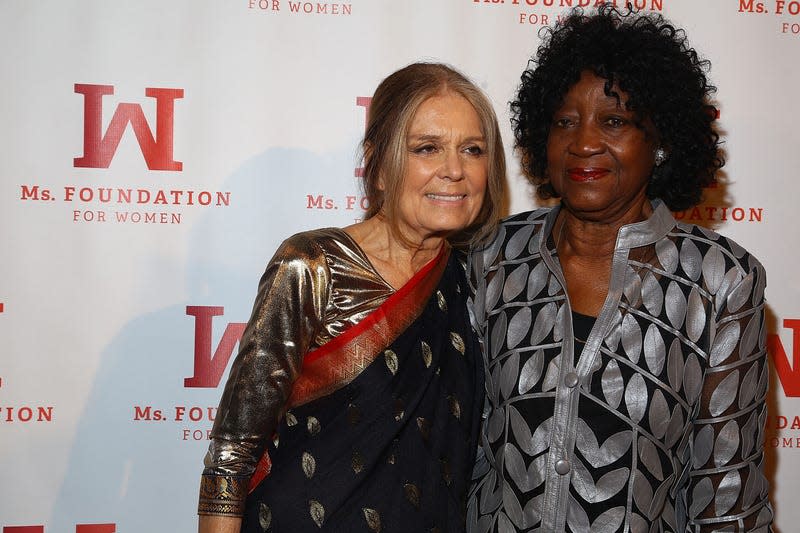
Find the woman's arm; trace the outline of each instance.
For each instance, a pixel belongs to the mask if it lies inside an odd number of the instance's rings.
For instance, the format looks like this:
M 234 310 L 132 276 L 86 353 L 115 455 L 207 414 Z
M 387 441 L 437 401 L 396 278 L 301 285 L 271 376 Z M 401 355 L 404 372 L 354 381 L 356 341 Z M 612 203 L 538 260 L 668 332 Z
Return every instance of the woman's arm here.
M 766 412 L 766 394 L 769 373 L 766 352 L 766 344 L 764 288 L 766 283 L 764 268 L 749 255 L 750 269 L 744 276 L 732 268 L 727 272 L 715 299 L 718 315 L 711 318 L 715 323 L 711 345 L 699 400 L 699 408 L 694 423 L 693 442 L 689 444 L 691 450 L 687 509 L 689 522 L 704 531 L 720 530 L 732 527 L 731 531 L 769 531 L 772 515 L 768 497 L 768 484 L 764 476 L 763 434 Z
M 199 518 L 199 524 L 198 533 L 240 533 L 241 523 L 241 518 L 225 516 L 213 516 L 201 515 Z
M 202 478 L 198 511 L 201 516 L 208 515 L 216 518 L 201 518 L 199 528 L 220 527 L 237 529 L 206 529 L 214 533 L 237 531 L 244 508 L 250 478 L 281 418 L 293 383 L 299 374 L 303 359 L 322 323 L 327 302 L 330 274 L 324 254 L 312 239 L 299 235 L 285 241 L 273 257 L 260 281 L 252 315 L 240 341 L 240 347 L 227 380 L 214 423 Z

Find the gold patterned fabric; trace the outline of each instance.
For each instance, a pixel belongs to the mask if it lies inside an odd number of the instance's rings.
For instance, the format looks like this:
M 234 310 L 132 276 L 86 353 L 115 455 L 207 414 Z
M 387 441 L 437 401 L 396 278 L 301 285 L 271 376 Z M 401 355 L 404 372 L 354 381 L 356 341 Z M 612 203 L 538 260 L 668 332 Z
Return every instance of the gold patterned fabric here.
M 222 396 L 212 432 L 212 440 L 205 461 L 199 513 L 241 516 L 241 508 L 246 497 L 248 482 L 285 409 L 293 384 L 299 375 L 305 354 L 325 344 L 362 319 L 383 303 L 395 291 L 374 269 L 358 246 L 346 232 L 335 227 L 299 233 L 283 242 L 270 261 L 260 281 L 252 315 L 241 339 L 239 352 L 234 362 Z M 228 507 L 220 502 L 228 498 L 232 504 Z M 225 491 L 212 488 L 225 485 Z
M 244 512 L 244 500 L 239 496 L 247 491 L 247 481 L 244 477 L 238 478 L 226 476 L 205 475 L 201 477 L 199 515 L 216 515 L 241 516 Z

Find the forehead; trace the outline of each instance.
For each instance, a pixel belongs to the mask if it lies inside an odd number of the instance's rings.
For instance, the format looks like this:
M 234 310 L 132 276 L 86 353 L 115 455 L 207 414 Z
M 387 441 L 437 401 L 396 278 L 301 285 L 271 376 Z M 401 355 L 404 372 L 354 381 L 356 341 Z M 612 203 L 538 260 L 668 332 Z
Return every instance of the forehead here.
M 573 104 L 579 102 L 586 102 L 594 104 L 602 104 L 625 108 L 625 105 L 628 99 L 628 94 L 624 91 L 615 82 L 610 88 L 609 95 L 606 91 L 607 79 L 599 76 L 590 71 L 586 70 L 581 73 L 579 80 L 569 88 L 563 99 L 562 105 Z
M 438 93 L 427 98 L 419 105 L 412 118 L 409 125 L 409 135 L 432 127 L 441 128 L 476 128 L 481 129 L 480 117 L 471 102 L 457 92 L 447 91 Z

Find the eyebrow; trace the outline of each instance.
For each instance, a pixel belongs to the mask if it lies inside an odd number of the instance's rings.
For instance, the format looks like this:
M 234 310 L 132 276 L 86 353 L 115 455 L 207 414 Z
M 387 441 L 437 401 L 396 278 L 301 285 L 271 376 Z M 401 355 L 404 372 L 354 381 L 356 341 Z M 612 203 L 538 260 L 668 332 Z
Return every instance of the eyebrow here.
M 441 135 L 427 134 L 420 134 L 418 135 L 409 135 L 408 138 L 409 141 L 436 141 L 441 139 L 443 137 Z M 480 135 L 476 136 L 471 136 L 464 139 L 463 142 L 473 142 L 475 141 L 486 142 L 485 137 L 486 136 Z

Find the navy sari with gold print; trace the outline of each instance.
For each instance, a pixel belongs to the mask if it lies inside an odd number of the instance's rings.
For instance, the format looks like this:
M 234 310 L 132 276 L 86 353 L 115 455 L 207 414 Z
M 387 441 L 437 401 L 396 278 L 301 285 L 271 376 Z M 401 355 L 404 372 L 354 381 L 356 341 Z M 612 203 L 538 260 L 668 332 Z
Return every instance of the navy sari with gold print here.
M 483 390 L 483 373 L 479 348 L 471 329 L 466 308 L 467 293 L 464 267 L 448 246 L 403 287 L 393 292 L 377 307 L 323 345 L 305 354 L 283 405 L 288 409 L 278 421 L 261 461 L 249 479 L 250 491 L 244 506 L 243 533 L 312 531 L 353 532 L 464 531 L 466 492 L 475 454 Z M 213 461 L 204 473 L 200 513 L 218 515 L 226 499 L 222 484 L 240 491 L 244 476 L 215 467 Z M 333 238 L 366 261 L 358 247 L 341 232 Z M 237 396 L 227 391 L 227 385 L 219 413 L 227 418 L 226 397 Z M 335 275 L 327 299 L 336 297 Z M 226 452 L 216 451 L 220 463 L 224 462 Z M 327 257 L 336 253 L 323 243 Z M 215 425 L 215 435 L 227 434 Z M 238 373 L 235 364 L 231 379 Z M 269 387 L 269 379 L 259 385 Z M 255 447 L 249 454 L 261 453 Z

